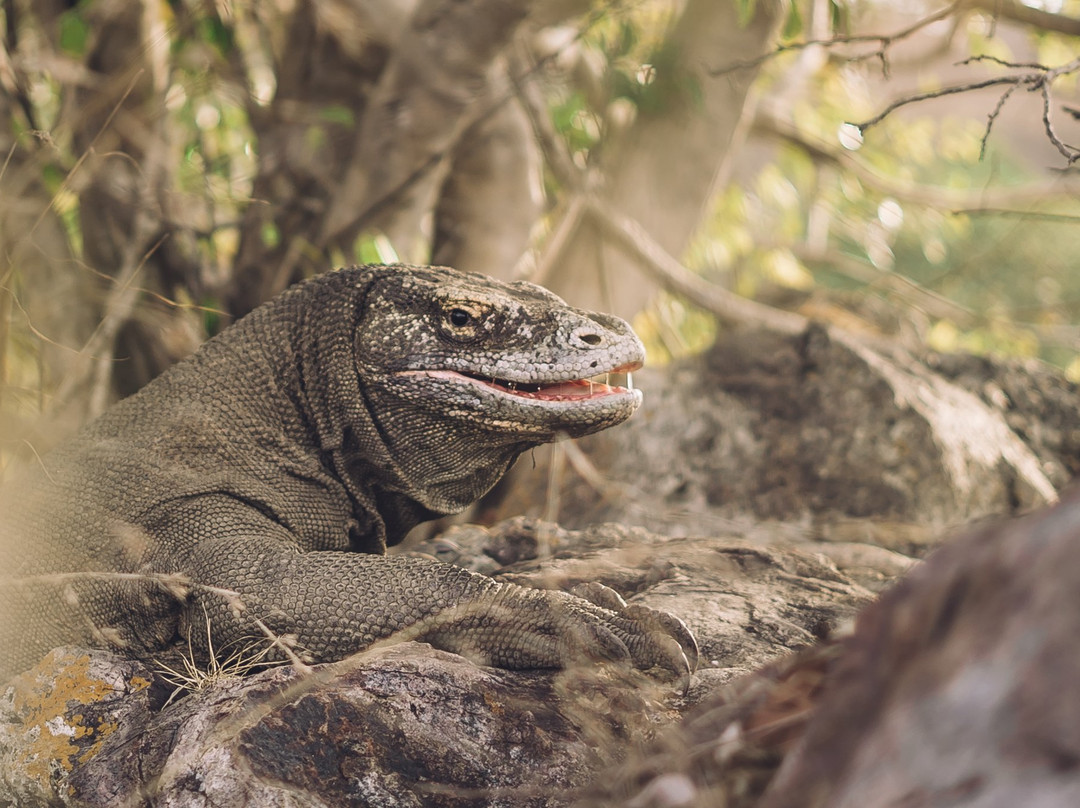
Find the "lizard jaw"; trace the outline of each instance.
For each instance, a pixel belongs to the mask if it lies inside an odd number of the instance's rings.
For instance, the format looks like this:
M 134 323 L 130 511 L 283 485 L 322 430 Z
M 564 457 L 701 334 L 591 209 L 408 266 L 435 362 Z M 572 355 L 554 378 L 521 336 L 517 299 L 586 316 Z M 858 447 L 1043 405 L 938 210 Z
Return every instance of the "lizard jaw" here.
M 547 382 L 518 382 L 451 370 L 417 370 L 403 371 L 400 375 L 420 375 L 454 382 L 480 386 L 512 398 L 554 403 L 561 402 L 577 403 L 627 395 L 640 399 L 641 394 L 633 388 L 632 371 L 641 368 L 642 362 L 632 362 L 606 372 L 602 372 L 591 377 Z M 626 386 L 610 385 L 608 377 L 613 373 L 626 373 Z M 599 381 L 597 377 L 604 377 L 605 381 Z

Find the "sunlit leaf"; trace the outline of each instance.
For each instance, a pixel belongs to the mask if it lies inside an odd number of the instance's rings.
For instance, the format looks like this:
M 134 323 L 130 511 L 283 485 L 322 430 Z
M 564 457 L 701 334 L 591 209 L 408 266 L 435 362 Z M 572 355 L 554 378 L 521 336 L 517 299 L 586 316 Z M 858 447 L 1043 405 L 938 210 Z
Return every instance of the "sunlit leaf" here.
M 89 27 L 78 9 L 73 9 L 60 15 L 58 23 L 59 27 L 59 43 L 62 50 L 70 56 L 79 57 L 84 53 L 89 33 Z
M 198 19 L 197 30 L 201 39 L 212 46 L 223 56 L 227 57 L 235 46 L 232 28 L 223 24 L 217 17 L 205 16 Z
M 352 127 L 355 122 L 355 114 L 353 110 L 346 106 L 342 105 L 329 105 L 319 109 L 319 115 L 320 119 L 329 123 L 334 123 Z
M 280 230 L 273 221 L 264 221 L 260 229 L 260 237 L 264 245 L 270 248 L 276 247 L 280 244 L 281 238 Z
M 738 23 L 740 27 L 746 27 L 753 20 L 756 9 L 757 0 L 735 0 Z
M 795 38 L 803 32 L 804 26 L 799 3 L 791 3 L 782 31 L 782 37 L 789 40 Z

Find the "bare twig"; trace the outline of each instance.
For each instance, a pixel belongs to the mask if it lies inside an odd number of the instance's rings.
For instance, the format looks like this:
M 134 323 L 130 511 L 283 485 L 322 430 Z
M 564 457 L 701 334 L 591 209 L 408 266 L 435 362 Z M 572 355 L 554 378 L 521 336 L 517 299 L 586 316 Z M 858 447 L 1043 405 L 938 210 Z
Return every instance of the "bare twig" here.
M 988 55 L 978 55 L 965 60 L 960 64 L 969 64 L 977 62 L 991 62 L 1006 68 L 1026 71 L 1021 73 L 991 78 L 944 88 L 899 99 L 891 103 L 880 113 L 864 122 L 852 124 L 862 133 L 881 122 L 899 108 L 915 103 L 950 95 L 969 92 L 994 86 L 1008 86 L 989 115 L 982 143 L 983 153 L 992 127 L 1007 100 L 1017 89 L 1022 88 L 1030 92 L 1039 92 L 1043 100 L 1042 122 L 1046 136 L 1070 166 L 1080 159 L 1080 149 L 1066 144 L 1057 134 L 1051 118 L 1052 102 L 1052 85 L 1059 77 L 1080 71 L 1080 58 L 1053 68 L 1031 62 L 1011 62 Z
M 1049 82 L 1044 82 L 1040 88 L 1043 99 L 1043 110 L 1042 121 L 1048 138 L 1070 165 L 1080 158 L 1080 150 L 1064 143 L 1057 135 L 1051 119 L 1051 96 Z M 1076 63 L 1080 67 L 1080 60 Z
M 13 577 L 0 577 L 0 586 L 9 587 L 69 584 L 84 581 L 105 581 L 155 584 L 170 595 L 181 601 L 193 590 L 217 596 L 225 600 L 228 606 L 238 612 L 244 612 L 246 616 L 275 648 L 279 649 L 301 673 L 312 670 L 279 635 L 272 630 L 260 619 L 248 611 L 241 592 L 234 590 L 195 582 L 182 573 L 153 573 L 149 572 L 131 573 L 89 570 L 73 572 L 50 573 Z
M 107 405 L 112 376 L 112 366 L 116 360 L 113 355 L 115 341 L 121 329 L 130 317 L 140 296 L 137 288 L 132 283 L 135 277 L 141 272 L 150 256 L 157 250 L 167 237 L 163 235 L 135 262 L 134 255 L 144 241 L 145 236 L 154 225 L 142 212 L 146 208 L 141 208 L 135 223 L 135 232 L 126 250 L 122 270 L 106 301 L 105 315 L 99 324 L 95 335 L 100 346 L 93 368 L 88 408 L 91 418 L 103 412 Z
M 51 201 L 41 212 L 39 216 L 23 238 L 29 239 L 40 225 L 52 207 L 62 191 L 66 190 L 85 161 L 94 151 L 95 144 L 102 134 L 109 129 L 113 120 L 127 99 L 134 90 L 144 71 L 139 69 L 132 77 L 127 87 L 119 97 L 103 124 L 98 130 L 70 170 L 65 175 Z
M 1006 324 L 1032 332 L 1042 344 L 1076 350 L 1080 347 L 1080 326 L 1061 324 L 1047 324 L 1015 319 L 1018 310 L 1012 309 L 1012 316 L 1000 316 L 971 309 L 927 288 L 899 272 L 878 269 L 869 263 L 835 251 L 812 251 L 798 245 L 786 245 L 799 259 L 809 264 L 821 264 L 834 271 L 866 284 L 868 288 L 878 288 L 886 290 L 897 298 L 899 303 L 933 318 L 948 320 L 963 328 L 973 328 L 996 324 Z M 1067 220 L 1077 221 L 1080 217 L 1060 217 Z
M 981 162 L 984 159 L 992 128 L 997 118 L 1003 109 L 1010 96 L 1016 91 L 1018 85 L 1013 85 L 1008 88 L 999 99 L 995 107 L 988 116 L 984 132 L 980 142 L 980 149 L 979 158 Z
M 1039 63 L 1031 62 L 1014 62 L 1000 58 L 991 54 L 977 54 L 964 59 L 957 63 L 957 66 L 967 66 L 973 64 L 987 62 L 995 64 L 1004 67 L 1016 69 L 1022 69 L 1045 70 L 1045 66 Z
M 878 34 L 846 35 L 808 40 L 781 45 L 769 52 L 754 59 L 730 64 L 710 71 L 711 75 L 718 76 L 741 70 L 754 68 L 786 52 L 799 51 L 812 47 L 831 48 L 844 45 L 877 44 L 877 49 L 871 52 L 852 57 L 850 61 L 864 61 L 868 59 L 876 58 L 881 62 L 883 71 L 887 77 L 890 69 L 886 52 L 892 45 L 913 35 L 927 26 L 947 18 L 959 11 L 965 4 L 965 0 L 957 0 L 944 8 L 892 34 Z
M 833 165 L 854 175 L 861 183 L 877 192 L 900 200 L 937 209 L 946 208 L 954 210 L 979 210 L 1042 202 L 1055 197 L 1066 197 L 1080 193 L 1080 182 L 1066 176 L 1050 182 L 1013 187 L 964 190 L 903 182 L 880 174 L 851 152 L 837 148 L 825 140 L 800 131 L 790 119 L 759 112 L 754 121 L 755 129 L 782 139 L 804 150 L 815 162 Z
M 5 157 L 3 164 L 0 168 L 0 182 L 2 182 L 12 158 L 18 146 L 18 141 L 13 141 L 13 142 Z
M 892 113 L 898 109 L 911 104 L 955 94 L 964 93 L 993 86 L 1014 85 L 1018 84 L 1018 77 L 1007 77 L 1003 76 L 977 82 L 973 82 L 909 96 L 890 103 L 881 113 L 861 123 L 851 123 L 862 132 L 878 124 Z
M 21 586 L 54 585 L 88 580 L 101 581 L 118 581 L 156 583 L 169 593 L 179 597 L 190 588 L 196 586 L 184 575 L 177 573 L 129 573 L 110 571 L 89 571 L 45 573 L 32 575 L 8 576 L 0 576 L 0 586 Z M 239 595 L 231 590 L 219 590 L 215 587 L 201 586 L 200 588 L 216 592 L 222 592 L 232 595 Z
M 955 209 L 950 212 L 954 215 L 990 215 L 1002 217 L 1019 218 L 1065 224 L 1073 224 L 1080 223 L 1080 214 L 1069 214 L 1030 210 L 1019 210 L 1004 208 L 978 207 L 980 208 Z
M 586 183 L 585 173 L 574 164 L 564 140 L 555 129 L 538 86 L 533 79 L 537 76 L 537 65 L 524 45 L 519 42 L 511 56 L 509 73 L 519 101 L 525 111 L 549 169 L 562 187 L 568 190 L 584 189 Z
M 1029 5 L 1017 0 L 969 0 L 967 6 L 990 13 L 996 19 L 1003 19 L 1027 25 L 1047 31 L 1051 31 L 1072 36 L 1080 36 L 1080 19 L 1038 8 L 1035 4 Z
M 559 218 L 555 229 L 546 242 L 539 260 L 529 279 L 536 283 L 544 284 L 555 266 L 557 266 L 579 227 L 584 216 L 586 196 L 582 193 L 575 193 Z
M 156 182 L 155 176 L 163 170 L 166 152 L 162 139 L 153 139 L 144 159 L 145 167 L 136 165 L 136 170 L 142 177 L 141 202 L 136 211 L 129 236 L 124 246 L 117 276 L 112 280 L 113 286 L 105 301 L 103 316 L 78 354 L 95 357 L 92 365 L 69 372 L 57 387 L 54 398 L 54 410 L 59 412 L 86 380 L 91 383 L 87 409 L 91 417 L 101 413 L 106 407 L 110 387 L 114 344 L 121 329 L 130 317 L 140 297 L 139 287 L 133 282 L 150 258 L 168 236 L 161 236 L 148 249 L 145 245 L 158 229 L 157 210 L 152 198 Z M 131 159 L 126 153 L 117 153 L 123 159 Z M 127 93 L 113 110 L 113 116 Z
M 973 325 L 980 318 L 973 311 L 925 287 L 899 272 L 879 269 L 868 262 L 835 250 L 812 250 L 800 245 L 792 245 L 787 247 L 801 261 L 808 264 L 818 264 L 865 284 L 867 288 L 878 288 L 893 294 L 905 305 L 935 318 L 944 318 L 963 324 Z

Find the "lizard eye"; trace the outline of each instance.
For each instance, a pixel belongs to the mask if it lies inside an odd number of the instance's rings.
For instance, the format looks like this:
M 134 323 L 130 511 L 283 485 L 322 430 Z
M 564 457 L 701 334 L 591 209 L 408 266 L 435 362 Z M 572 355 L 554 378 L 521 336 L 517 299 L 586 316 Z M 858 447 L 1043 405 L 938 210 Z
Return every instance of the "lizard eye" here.
M 448 316 L 450 323 L 456 327 L 463 327 L 471 323 L 472 317 L 465 309 L 455 308 L 449 311 Z

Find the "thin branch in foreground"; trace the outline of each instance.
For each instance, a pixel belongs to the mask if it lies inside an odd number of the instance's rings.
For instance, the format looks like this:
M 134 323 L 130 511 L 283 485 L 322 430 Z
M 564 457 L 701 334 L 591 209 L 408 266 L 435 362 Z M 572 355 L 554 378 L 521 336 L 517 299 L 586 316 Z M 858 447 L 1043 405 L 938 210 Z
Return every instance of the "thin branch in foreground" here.
M 1004 208 L 967 208 L 950 210 L 951 215 L 990 215 L 1002 217 L 1009 217 L 1068 224 L 1075 224 L 1080 223 L 1080 214 L 1068 214 L 1029 210 L 1019 210 Z
M 1059 12 L 1048 11 L 1037 7 L 1050 4 L 1029 4 L 1016 0 L 969 0 L 970 7 L 986 12 L 991 15 L 995 24 L 999 18 L 1041 30 L 1059 33 L 1071 36 L 1080 36 L 1080 18 L 1072 17 Z
M 154 584 L 169 595 L 182 602 L 195 590 L 222 598 L 233 612 L 243 613 L 264 636 L 271 646 L 278 649 L 300 673 L 308 673 L 312 669 L 294 651 L 287 638 L 278 634 L 248 610 L 243 594 L 239 591 L 193 581 L 183 573 L 119 572 L 97 570 L 45 573 L 14 577 L 0 576 L 0 587 L 19 587 L 49 585 L 55 586 L 87 581 L 125 582 Z
M 979 161 L 981 162 L 985 157 L 987 147 L 992 129 L 995 122 L 1010 97 L 1016 90 L 1018 85 L 1009 86 L 999 99 L 995 107 L 988 116 L 986 125 L 980 143 Z
M 1080 159 L 1080 150 L 1064 143 L 1057 134 L 1051 119 L 1051 96 L 1048 82 L 1044 82 L 1040 88 L 1043 99 L 1043 111 L 1042 118 L 1044 129 L 1050 142 L 1054 145 L 1070 165 Z

